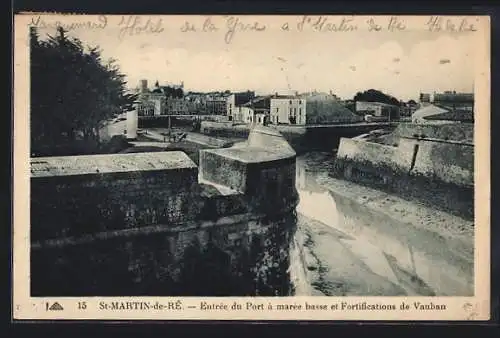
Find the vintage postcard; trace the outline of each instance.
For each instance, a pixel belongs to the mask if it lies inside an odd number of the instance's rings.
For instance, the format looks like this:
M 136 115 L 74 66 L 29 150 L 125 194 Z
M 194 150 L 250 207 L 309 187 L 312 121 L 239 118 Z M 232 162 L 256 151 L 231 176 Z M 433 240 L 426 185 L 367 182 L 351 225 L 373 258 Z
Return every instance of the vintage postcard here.
M 490 118 L 490 19 L 486 16 L 276 16 L 219 15 L 207 16 L 74 15 L 27 13 L 15 16 L 14 133 L 13 317 L 20 320 L 73 319 L 125 320 L 487 320 L 490 316 Z

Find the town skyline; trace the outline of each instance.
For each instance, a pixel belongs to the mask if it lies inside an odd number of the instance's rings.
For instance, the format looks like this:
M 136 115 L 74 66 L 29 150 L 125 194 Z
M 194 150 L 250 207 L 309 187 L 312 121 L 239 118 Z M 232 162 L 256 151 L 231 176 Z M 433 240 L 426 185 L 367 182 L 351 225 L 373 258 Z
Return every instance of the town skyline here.
M 374 88 L 404 101 L 418 99 L 419 94 L 445 91 L 474 92 L 474 32 L 432 32 L 421 29 L 398 32 L 370 32 L 363 30 L 341 34 L 318 34 L 313 32 L 291 33 L 284 34 L 277 29 L 268 31 L 265 35 L 248 32 L 238 32 L 229 44 L 218 34 L 189 33 L 170 29 L 168 25 L 179 25 L 182 16 L 177 21 L 165 22 L 165 33 L 147 35 L 135 34 L 124 36 L 118 28 L 111 27 L 101 30 L 76 28 L 69 31 L 68 35 L 81 39 L 86 45 L 102 47 L 104 59 L 114 58 L 126 77 L 128 88 L 135 88 L 141 79 L 147 79 L 151 87 L 155 82 L 184 83 L 185 91 L 204 92 L 229 90 L 233 92 L 251 90 L 259 94 L 306 92 L 331 92 L 344 99 L 350 99 L 358 92 Z M 42 28 L 40 32 L 41 38 L 54 33 L 54 28 Z M 269 22 L 277 22 L 279 15 L 260 19 Z M 194 17 L 193 22 L 202 25 L 204 17 Z
M 292 90 L 277 92 L 267 92 L 255 90 L 251 88 L 234 90 L 228 89 L 216 89 L 200 90 L 185 88 L 182 80 L 180 83 L 173 83 L 169 81 L 165 81 L 163 82 L 157 79 L 151 81 L 150 79 L 140 79 L 138 83 L 134 87 L 134 85 L 127 87 L 131 92 L 135 92 L 140 91 L 140 82 L 143 80 L 147 81 L 148 90 L 154 90 L 157 83 L 159 87 L 164 87 L 181 88 L 185 94 L 193 93 L 194 94 L 215 94 L 219 93 L 223 94 L 225 93 L 230 94 L 250 92 L 255 93 L 256 97 L 279 96 L 289 96 L 313 94 L 328 94 L 338 98 L 338 99 L 346 101 L 352 100 L 356 94 L 366 92 L 372 90 L 378 91 L 378 88 L 369 88 L 361 89 L 354 94 L 353 97 L 341 97 L 331 90 L 324 90 L 322 91 L 315 89 L 305 92 L 301 92 L 296 90 Z M 460 91 L 450 88 L 449 89 L 440 91 L 434 90 L 432 92 L 426 91 L 427 92 L 422 91 L 405 101 L 413 101 L 418 102 L 420 94 L 428 95 L 432 96 L 436 94 L 450 93 L 463 94 L 474 94 L 474 90 L 468 91 Z M 385 94 L 392 96 L 390 93 L 382 92 Z

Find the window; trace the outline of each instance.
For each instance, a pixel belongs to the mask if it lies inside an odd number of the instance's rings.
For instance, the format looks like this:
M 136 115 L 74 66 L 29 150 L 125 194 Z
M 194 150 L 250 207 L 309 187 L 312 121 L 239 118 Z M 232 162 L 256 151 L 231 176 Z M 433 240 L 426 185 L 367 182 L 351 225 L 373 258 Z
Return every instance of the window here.
M 290 110 L 289 114 L 292 115 L 292 108 L 290 108 Z
M 294 108 L 294 114 L 298 113 L 297 112 L 297 108 Z
M 290 99 L 289 104 L 292 104 L 292 100 L 291 101 Z
M 301 108 L 299 108 L 299 115 L 301 115 Z
M 299 100 L 299 104 L 302 104 L 301 100 Z

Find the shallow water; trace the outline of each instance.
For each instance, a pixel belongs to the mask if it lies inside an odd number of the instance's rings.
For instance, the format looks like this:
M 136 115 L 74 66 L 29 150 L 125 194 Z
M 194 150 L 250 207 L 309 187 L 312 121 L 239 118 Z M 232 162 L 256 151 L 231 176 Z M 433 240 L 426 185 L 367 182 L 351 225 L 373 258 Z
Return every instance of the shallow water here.
M 352 295 L 377 296 L 419 295 L 424 296 L 467 296 L 473 294 L 473 258 L 470 254 L 471 250 L 461 250 L 455 239 L 442 236 L 437 232 L 419 228 L 373 211 L 325 187 L 318 184 L 318 178 L 324 178 L 333 163 L 333 154 L 321 153 L 308 153 L 297 158 L 297 184 L 300 200 L 297 210 L 298 222 L 295 245 L 292 249 L 291 276 L 293 283 L 297 285 L 295 295 L 317 295 L 346 296 Z

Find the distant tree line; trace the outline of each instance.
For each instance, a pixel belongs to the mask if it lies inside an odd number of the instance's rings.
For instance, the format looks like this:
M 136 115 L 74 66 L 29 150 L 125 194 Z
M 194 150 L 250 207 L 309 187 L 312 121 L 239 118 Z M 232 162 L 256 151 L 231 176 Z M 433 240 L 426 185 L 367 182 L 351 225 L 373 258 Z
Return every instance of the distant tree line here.
M 182 98 L 184 97 L 184 93 L 182 89 L 180 88 L 174 88 L 169 86 L 165 88 L 164 87 L 164 92 L 167 98 Z
M 184 96 L 184 92 L 182 88 L 177 88 L 170 86 L 162 86 L 160 90 L 159 82 L 157 80 L 154 87 L 158 89 L 156 89 L 152 92 L 159 90 L 159 91 L 164 93 L 166 99 L 173 98 L 183 98 Z
M 400 105 L 400 101 L 396 98 L 386 94 L 378 90 L 372 89 L 370 89 L 363 92 L 359 92 L 355 95 L 353 99 L 356 103 L 358 101 L 369 102 L 377 102 L 389 104 L 398 106 Z
M 121 113 L 131 109 L 136 96 L 131 94 L 126 94 L 125 88 L 126 82 L 114 60 L 103 61 L 99 47 L 85 47 L 79 39 L 69 37 L 63 28 L 58 28 L 55 36 L 50 36 L 45 40 L 41 40 L 35 27 L 30 29 L 31 119 L 31 151 L 33 156 L 66 155 L 59 150 L 63 148 L 74 154 L 76 148 L 81 146 L 82 142 L 95 148 L 100 145 L 99 131 L 107 120 Z

